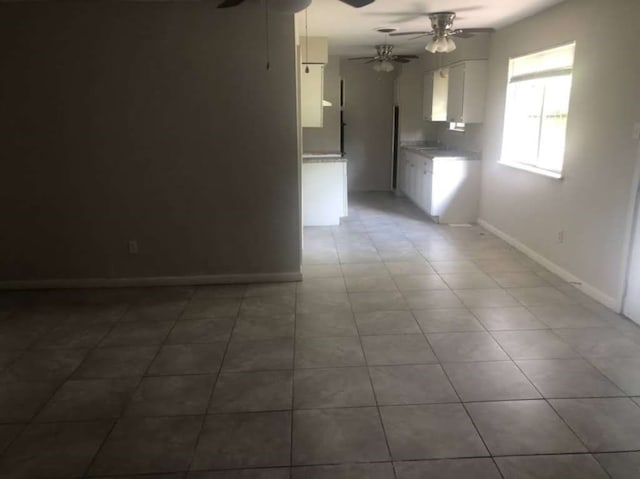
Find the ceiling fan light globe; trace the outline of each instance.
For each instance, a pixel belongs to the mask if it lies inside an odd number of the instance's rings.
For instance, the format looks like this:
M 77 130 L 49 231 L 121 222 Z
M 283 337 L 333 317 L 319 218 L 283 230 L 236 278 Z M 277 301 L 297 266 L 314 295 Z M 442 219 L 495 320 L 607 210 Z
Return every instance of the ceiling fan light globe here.
M 381 72 L 382 70 L 382 62 L 375 62 L 373 66 L 373 70 L 377 72 Z
M 310 5 L 312 0 L 267 0 L 269 8 L 275 11 L 283 13 L 296 13 L 305 9 Z
M 453 51 L 456 50 L 457 46 L 455 42 L 452 38 L 448 38 L 446 39 L 447 43 L 447 48 L 446 52 L 448 53 Z
M 435 53 L 437 50 L 436 40 L 433 38 L 431 38 L 425 47 L 425 50 L 429 51 L 431 53 Z
M 449 52 L 448 51 L 449 46 L 448 42 L 448 39 L 445 37 L 440 37 L 437 41 L 437 51 L 443 53 Z
M 388 61 L 382 61 L 380 67 L 382 72 L 390 72 L 394 70 L 394 67 L 392 63 Z

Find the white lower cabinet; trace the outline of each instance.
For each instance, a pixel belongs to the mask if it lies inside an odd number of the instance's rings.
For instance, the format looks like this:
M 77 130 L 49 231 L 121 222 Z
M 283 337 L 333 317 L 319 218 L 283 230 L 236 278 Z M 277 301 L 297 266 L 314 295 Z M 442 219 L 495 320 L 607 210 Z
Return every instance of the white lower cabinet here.
M 399 185 L 401 192 L 435 221 L 441 223 L 476 223 L 478 216 L 478 207 L 480 191 L 480 161 L 462 156 L 454 156 L 449 152 L 437 152 L 422 154 L 407 149 L 403 149 L 400 168 L 401 174 Z
M 302 186 L 303 226 L 328 226 L 341 224 L 339 219 L 348 215 L 347 189 L 347 161 L 337 156 L 335 161 L 321 161 L 310 159 L 303 159 L 302 170 Z
M 418 206 L 422 208 L 426 212 L 431 212 L 432 190 L 433 175 L 432 171 L 428 171 L 425 163 L 425 166 L 421 180 L 422 180 L 422 189 L 420 199 Z

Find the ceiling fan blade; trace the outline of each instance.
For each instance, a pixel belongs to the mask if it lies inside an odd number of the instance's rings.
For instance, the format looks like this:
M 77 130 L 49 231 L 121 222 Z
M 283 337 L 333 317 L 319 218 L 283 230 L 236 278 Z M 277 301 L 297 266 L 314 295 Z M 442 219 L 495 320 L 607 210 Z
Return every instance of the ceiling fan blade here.
M 493 28 L 467 28 L 463 29 L 459 29 L 452 33 L 452 35 L 461 38 L 470 38 L 479 33 L 491 33 L 495 31 Z
M 377 61 L 379 61 L 375 58 L 371 58 L 370 60 L 364 63 L 364 64 L 368 64 L 373 63 Z
M 397 57 L 399 58 L 394 58 L 392 61 L 399 63 L 408 63 L 412 60 L 404 58 L 403 58 Z
M 374 2 L 376 0 L 339 0 L 344 3 L 356 8 L 360 8 L 370 4 Z
M 434 32 L 421 31 L 419 32 L 399 32 L 391 33 L 388 35 L 393 36 L 398 36 L 417 35 L 426 35 L 431 34 Z
M 417 59 L 420 57 L 416 55 L 397 55 L 397 58 L 408 59 Z
M 417 21 L 424 18 L 428 15 L 426 13 L 412 12 L 366 12 L 366 15 L 380 17 L 397 17 L 392 20 L 386 20 L 386 23 L 391 24 L 401 24 L 414 21 Z
M 454 10 L 456 13 L 463 12 L 480 10 L 480 9 L 484 8 L 484 7 L 480 5 L 476 5 L 476 6 L 463 7 L 455 8 Z
M 367 15 L 389 17 L 399 17 L 386 23 L 391 24 L 400 24 L 419 20 L 429 16 L 433 12 L 419 11 L 424 8 L 420 2 L 416 2 L 414 5 L 415 10 L 411 11 L 370 12 L 366 12 Z M 455 8 L 456 13 L 470 11 L 479 10 L 483 8 L 481 5 L 474 6 Z
M 375 57 L 367 56 L 369 57 L 362 57 L 348 58 L 348 60 L 368 60 L 375 59 Z
M 491 28 L 463 28 L 462 31 L 466 33 L 491 33 L 495 31 L 495 29 Z
M 228 8 L 237 6 L 243 3 L 246 0 L 224 0 L 223 2 L 219 4 L 217 8 Z

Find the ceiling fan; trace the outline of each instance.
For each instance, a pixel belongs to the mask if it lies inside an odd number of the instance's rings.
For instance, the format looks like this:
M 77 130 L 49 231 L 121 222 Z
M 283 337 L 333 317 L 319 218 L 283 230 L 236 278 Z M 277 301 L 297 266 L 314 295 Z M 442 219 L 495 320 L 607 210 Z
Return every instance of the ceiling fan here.
M 478 33 L 485 33 L 495 31 L 491 28 L 479 28 L 453 29 L 453 23 L 456 16 L 456 12 L 435 12 L 427 15 L 431 22 L 432 31 L 404 32 L 397 32 L 389 34 L 392 36 L 405 36 L 410 35 L 417 36 L 415 39 L 425 36 L 432 36 L 424 49 L 432 53 L 448 53 L 456 49 L 456 45 L 452 37 L 465 38 L 469 38 Z
M 374 63 L 373 68 L 375 71 L 382 72 L 389 72 L 394 70 L 394 66 L 393 63 L 407 63 L 414 59 L 420 58 L 416 55 L 397 55 L 393 54 L 393 45 L 385 44 L 376 45 L 376 53 L 374 56 L 350 58 L 348 60 L 368 60 L 364 63 L 367 64 Z
M 273 8 L 284 12 L 295 13 L 304 9 L 310 5 L 311 0 L 266 0 L 269 6 Z M 374 2 L 376 0 L 339 0 L 342 2 L 356 8 L 364 7 Z M 245 2 L 247 0 L 223 0 L 218 6 L 218 8 L 228 8 L 237 6 Z

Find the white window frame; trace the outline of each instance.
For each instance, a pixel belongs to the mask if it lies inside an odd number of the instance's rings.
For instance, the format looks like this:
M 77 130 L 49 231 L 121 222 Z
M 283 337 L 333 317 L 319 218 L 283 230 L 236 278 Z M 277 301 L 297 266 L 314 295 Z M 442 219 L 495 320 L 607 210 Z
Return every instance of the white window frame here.
M 499 163 L 504 165 L 561 180 L 564 166 L 567 123 L 565 122 L 563 134 L 564 138 L 561 154 L 562 158 L 558 170 L 539 166 L 542 162 L 540 154 L 542 139 L 542 130 L 545 119 L 543 112 L 545 107 L 545 97 L 547 86 L 544 80 L 557 79 L 569 76 L 569 94 L 565 116 L 568 119 L 572 82 L 575 47 L 575 42 L 569 43 L 509 59 L 509 78 L 507 87 L 501 156 Z M 517 107 L 512 104 L 517 85 L 538 80 L 543 89 L 538 120 L 537 150 L 534 162 L 520 161 L 518 156 L 508 150 L 507 136 L 509 126 L 515 115 L 511 109 Z M 530 72 L 518 75 L 514 73 L 514 67 L 519 60 L 521 62 L 559 50 L 572 48 L 572 55 L 571 64 L 558 67 L 545 67 L 541 65 Z

